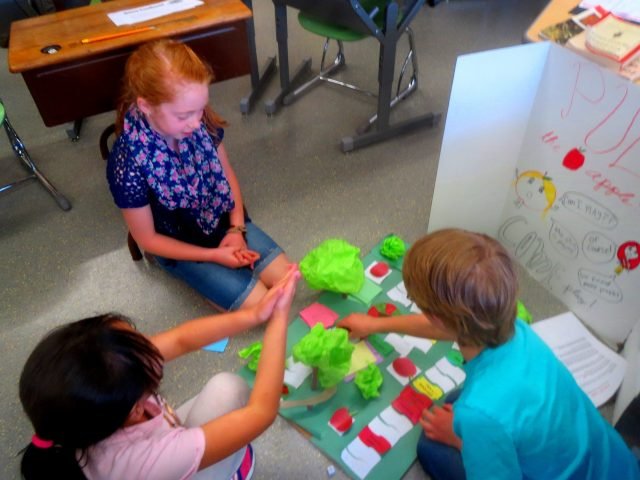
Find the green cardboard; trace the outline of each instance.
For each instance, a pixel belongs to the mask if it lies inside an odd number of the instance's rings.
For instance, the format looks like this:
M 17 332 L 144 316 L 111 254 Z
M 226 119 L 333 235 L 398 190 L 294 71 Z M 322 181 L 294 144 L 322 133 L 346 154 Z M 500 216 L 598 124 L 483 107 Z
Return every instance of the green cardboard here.
M 377 351 L 384 359 L 378 366 L 382 372 L 383 380 L 379 397 L 369 400 L 364 400 L 353 380 L 339 383 L 337 393 L 327 401 L 309 408 L 305 407 L 297 407 L 281 410 L 280 415 L 307 431 L 311 436 L 312 443 L 344 470 L 346 474 L 353 478 L 359 478 L 341 460 L 342 451 L 359 433 L 372 420 L 396 398 L 404 387 L 387 370 L 388 365 L 399 356 L 391 346 L 384 341 L 384 335 L 376 335 L 369 338 L 371 345 L 387 345 L 391 350 L 382 348 Z M 366 477 L 367 480 L 389 480 L 400 479 L 416 459 L 416 447 L 421 431 L 419 424 L 413 427 L 410 432 L 403 436 L 393 448 L 383 455 L 381 460 Z M 386 295 L 387 291 L 397 285 L 402 279 L 401 271 L 402 257 L 391 263 L 392 273 L 381 283 L 382 290 L 366 304 L 342 294 L 331 292 L 322 292 L 317 301 L 327 306 L 339 314 L 341 319 L 353 312 L 366 313 L 371 306 L 380 303 L 392 302 Z M 433 366 L 441 358 L 446 357 L 452 346 L 451 342 L 439 341 L 425 354 L 414 347 L 408 356 L 422 372 Z M 341 437 L 328 424 L 329 420 L 334 412 L 340 407 L 346 407 L 352 412 L 356 412 L 353 426 Z M 289 356 L 294 345 L 309 331 L 309 327 L 297 316 L 288 328 L 287 350 Z M 319 393 L 311 389 L 310 377 L 297 389 L 291 389 L 286 400 L 296 400 L 311 397 Z M 379 255 L 379 244 L 364 259 L 365 268 L 375 261 L 390 261 Z M 248 382 L 253 383 L 254 374 L 245 367 L 239 372 Z M 409 313 L 405 307 L 394 302 L 401 313 Z M 440 398 L 435 404 L 441 404 L 444 398 Z

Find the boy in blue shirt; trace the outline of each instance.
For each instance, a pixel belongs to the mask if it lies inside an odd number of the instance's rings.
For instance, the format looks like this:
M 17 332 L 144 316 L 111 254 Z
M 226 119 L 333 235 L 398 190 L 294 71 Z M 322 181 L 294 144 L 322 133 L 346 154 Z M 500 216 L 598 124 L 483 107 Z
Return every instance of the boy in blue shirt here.
M 570 373 L 535 333 L 523 322 L 516 320 L 517 276 L 513 262 L 507 251 L 495 240 L 485 235 L 454 229 L 445 229 L 425 236 L 414 244 L 404 260 L 403 276 L 408 295 L 425 314 L 372 319 L 362 314 L 352 314 L 338 325 L 349 329 L 354 337 L 364 337 L 372 333 L 391 331 L 432 338 L 457 341 L 465 361 L 466 381 L 454 404 L 450 395 L 445 406 L 424 410 L 421 421 L 424 433 L 418 445 L 418 460 L 433 480 L 474 478 L 495 480 L 520 478 L 537 479 L 640 479 L 638 463 L 618 433 L 605 420 L 576 383 Z

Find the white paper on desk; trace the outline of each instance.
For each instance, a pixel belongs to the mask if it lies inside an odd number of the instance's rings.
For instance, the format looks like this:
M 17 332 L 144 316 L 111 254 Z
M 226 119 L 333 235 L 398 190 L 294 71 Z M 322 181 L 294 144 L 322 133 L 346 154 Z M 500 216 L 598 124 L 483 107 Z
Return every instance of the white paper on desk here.
M 619 388 L 625 373 L 626 365 L 625 359 L 611 350 L 588 331 L 572 311 L 531 324 L 533 329 L 552 350 L 558 358 L 570 371 L 579 385 L 597 407 L 605 403 Z
M 181 11 L 187 10 L 204 4 L 204 2 L 197 0 L 168 0 L 130 9 L 109 13 L 108 16 L 116 26 L 128 25 L 142 22 Z
M 634 21 L 640 21 L 640 2 L 637 0 L 582 0 L 579 6 L 583 8 L 594 8 L 598 6 L 622 18 Z

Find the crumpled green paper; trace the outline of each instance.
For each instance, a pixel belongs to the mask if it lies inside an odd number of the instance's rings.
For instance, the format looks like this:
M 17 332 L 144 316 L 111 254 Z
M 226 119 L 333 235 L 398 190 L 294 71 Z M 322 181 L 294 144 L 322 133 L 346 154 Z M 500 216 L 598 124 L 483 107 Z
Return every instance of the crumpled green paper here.
M 380 254 L 386 258 L 392 260 L 396 260 L 400 258 L 405 254 L 406 250 L 406 246 L 403 240 L 398 236 L 391 234 L 386 237 L 382 242 L 380 249 Z
M 518 318 L 524 321 L 525 323 L 530 324 L 532 323 L 532 316 L 521 301 L 519 299 L 517 302 L 517 318 Z
M 377 398 L 380 394 L 379 389 L 383 382 L 383 377 L 379 367 L 375 364 L 370 364 L 370 365 L 356 373 L 354 381 L 364 399 L 368 399 Z
M 362 288 L 364 281 L 364 266 L 359 257 L 360 249 L 341 239 L 328 239 L 312 250 L 300 261 L 299 266 L 302 275 L 311 289 L 324 290 L 340 293 L 356 293 Z
M 239 357 L 245 359 L 249 359 L 247 366 L 250 370 L 256 372 L 257 368 L 260 357 L 261 351 L 263 346 L 261 341 L 258 341 L 243 349 L 238 352 Z
M 355 347 L 349 341 L 347 330 L 340 328 L 326 330 L 322 324 L 318 323 L 294 346 L 292 351 L 294 359 L 307 365 L 318 369 L 318 380 L 321 387 L 327 389 L 339 383 L 348 372 L 351 362 L 351 356 Z

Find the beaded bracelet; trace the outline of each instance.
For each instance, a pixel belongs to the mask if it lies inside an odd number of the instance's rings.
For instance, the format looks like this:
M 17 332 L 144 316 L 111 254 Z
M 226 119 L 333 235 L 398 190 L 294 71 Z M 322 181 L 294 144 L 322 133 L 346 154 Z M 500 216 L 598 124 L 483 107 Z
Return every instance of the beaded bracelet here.
M 243 236 L 247 236 L 246 235 L 247 230 L 245 225 L 231 225 L 229 229 L 228 228 L 227 233 L 239 233 L 243 235 Z

